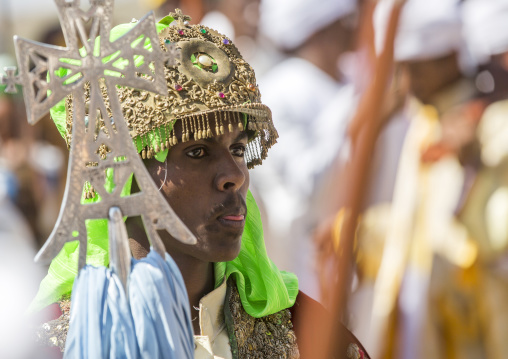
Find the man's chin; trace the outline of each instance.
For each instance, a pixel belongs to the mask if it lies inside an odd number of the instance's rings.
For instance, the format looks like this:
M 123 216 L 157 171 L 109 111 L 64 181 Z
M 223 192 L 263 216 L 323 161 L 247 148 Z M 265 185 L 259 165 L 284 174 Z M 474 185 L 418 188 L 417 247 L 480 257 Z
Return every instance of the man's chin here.
M 212 256 L 213 256 L 213 262 L 226 262 L 231 261 L 237 258 L 240 252 L 241 246 L 241 237 L 234 245 L 222 246 L 219 248 L 214 248 Z

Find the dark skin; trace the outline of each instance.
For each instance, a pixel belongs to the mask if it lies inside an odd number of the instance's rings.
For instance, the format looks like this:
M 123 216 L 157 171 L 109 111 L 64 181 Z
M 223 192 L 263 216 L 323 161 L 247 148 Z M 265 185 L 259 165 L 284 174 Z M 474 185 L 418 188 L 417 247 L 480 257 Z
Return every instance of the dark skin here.
M 247 143 L 247 134 L 234 126 L 234 130 L 211 138 L 179 143 L 170 149 L 165 164 L 153 159 L 145 161 L 147 169 L 161 193 L 179 217 L 197 238 L 197 244 L 193 245 L 184 244 L 174 238 L 167 232 L 159 232 L 166 249 L 179 267 L 185 282 L 191 308 L 198 308 L 200 299 L 214 289 L 214 262 L 232 261 L 239 254 L 246 213 L 246 197 L 249 184 L 249 175 L 244 155 L 245 147 Z M 131 248 L 135 258 L 145 257 L 149 250 L 149 244 L 139 219 L 130 219 L 127 223 L 129 235 L 136 240 L 131 240 Z M 195 334 L 200 334 L 199 321 L 194 319 L 193 324 Z M 192 320 L 197 316 L 197 311 L 191 309 Z M 210 123 L 211 128 L 215 128 L 214 123 Z
M 411 91 L 419 100 L 425 104 L 429 104 L 435 94 L 449 86 L 462 77 L 458 61 L 457 52 L 434 59 L 409 61 L 401 63 L 408 71 L 410 78 L 410 85 Z
M 339 19 L 313 35 L 308 40 L 293 52 L 298 56 L 310 62 L 327 74 L 338 81 L 341 81 L 341 76 L 337 69 L 337 61 L 342 54 L 347 51 L 352 49 L 354 34 L 354 30 L 346 25 L 347 19 Z

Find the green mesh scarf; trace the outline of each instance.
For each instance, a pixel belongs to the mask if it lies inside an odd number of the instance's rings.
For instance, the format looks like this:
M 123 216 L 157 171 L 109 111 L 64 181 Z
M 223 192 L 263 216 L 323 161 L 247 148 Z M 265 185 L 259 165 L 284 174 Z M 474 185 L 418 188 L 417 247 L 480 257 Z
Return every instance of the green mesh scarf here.
M 254 317 L 263 317 L 293 306 L 298 292 L 298 280 L 294 274 L 279 270 L 268 257 L 264 242 L 261 218 L 257 205 L 249 190 L 247 197 L 247 216 L 239 256 L 232 261 L 215 263 L 215 287 L 219 286 L 223 281 L 231 276 L 235 278 L 243 306 L 247 313 Z M 62 250 L 52 262 L 47 275 L 42 281 L 38 292 L 28 311 L 36 311 L 71 294 L 74 279 L 77 275 L 78 251 L 78 241 L 65 244 Z M 108 247 L 108 225 L 105 219 L 87 220 L 87 264 L 98 266 L 108 266 L 109 262 Z M 65 138 L 65 104 L 64 99 L 51 110 L 52 117 L 61 135 Z M 111 31 L 110 40 L 114 41 L 131 29 L 136 24 L 124 24 L 116 27 Z M 158 32 L 167 27 L 171 21 L 166 17 L 160 23 L 156 24 Z M 157 153 L 155 157 L 161 162 L 165 161 L 168 150 Z M 122 192 L 123 197 L 130 194 L 131 181 L 128 181 Z M 155 130 L 151 137 L 154 143 L 161 142 Z M 95 198 L 82 201 L 96 201 L 101 200 L 96 194 Z

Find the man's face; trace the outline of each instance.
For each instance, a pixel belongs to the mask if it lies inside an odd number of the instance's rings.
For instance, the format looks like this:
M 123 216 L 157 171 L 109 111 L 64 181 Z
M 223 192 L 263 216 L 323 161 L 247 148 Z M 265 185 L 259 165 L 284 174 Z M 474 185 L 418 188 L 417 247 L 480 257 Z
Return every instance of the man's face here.
M 163 195 L 179 217 L 197 238 L 197 245 L 186 245 L 171 237 L 167 232 L 160 234 L 168 252 L 173 255 L 186 255 L 208 262 L 230 261 L 236 257 L 240 251 L 241 239 L 245 223 L 246 211 L 246 196 L 249 184 L 249 175 L 244 155 L 248 135 L 234 126 L 235 130 L 219 136 L 195 141 L 181 142 L 170 148 L 165 164 L 154 159 L 147 161 L 147 168 Z M 212 129 L 216 127 L 210 123 Z
M 419 60 L 403 62 L 402 65 L 407 67 L 410 78 L 410 85 L 412 93 L 423 103 L 429 103 L 433 96 L 451 84 L 458 80 L 461 76 L 456 53 L 433 59 Z

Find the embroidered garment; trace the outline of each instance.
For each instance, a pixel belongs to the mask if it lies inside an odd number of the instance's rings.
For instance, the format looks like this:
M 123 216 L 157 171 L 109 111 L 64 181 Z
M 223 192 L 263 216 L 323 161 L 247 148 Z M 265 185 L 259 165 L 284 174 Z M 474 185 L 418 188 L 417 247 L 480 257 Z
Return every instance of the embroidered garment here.
M 202 298 L 199 304 L 199 317 L 193 320 L 199 320 L 200 330 L 200 335 L 194 335 L 195 348 L 194 359 L 232 359 L 231 349 L 224 316 L 224 305 L 226 297 L 226 291 L 227 285 L 225 281 L 220 286 Z

